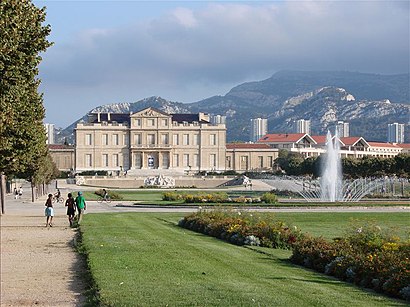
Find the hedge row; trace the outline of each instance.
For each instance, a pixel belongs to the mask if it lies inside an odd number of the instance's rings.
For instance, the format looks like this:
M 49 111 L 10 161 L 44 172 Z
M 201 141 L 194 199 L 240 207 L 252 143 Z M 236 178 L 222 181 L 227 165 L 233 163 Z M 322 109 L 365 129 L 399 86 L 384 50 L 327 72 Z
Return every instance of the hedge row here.
M 277 201 L 277 196 L 272 193 L 266 193 L 259 197 L 244 197 L 242 196 L 233 198 L 228 196 L 228 194 L 224 192 L 204 193 L 188 194 L 184 193 L 170 192 L 166 192 L 162 194 L 162 199 L 166 201 L 176 201 L 181 200 L 187 203 L 259 203 L 263 202 L 269 204 L 275 204 Z
M 294 244 L 293 249 L 292 262 L 298 264 L 314 269 L 318 271 L 358 285 L 367 288 L 406 300 L 410 300 L 410 242 L 401 243 L 399 238 L 383 233 L 379 227 L 371 225 L 357 228 L 355 232 L 349 235 L 344 238 L 328 241 L 322 238 L 315 238 L 306 236 Z

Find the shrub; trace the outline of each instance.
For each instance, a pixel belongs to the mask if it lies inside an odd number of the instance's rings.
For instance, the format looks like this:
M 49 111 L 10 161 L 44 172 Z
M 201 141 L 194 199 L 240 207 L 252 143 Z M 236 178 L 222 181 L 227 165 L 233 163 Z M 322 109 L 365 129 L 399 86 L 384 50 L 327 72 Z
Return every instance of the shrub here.
M 275 194 L 268 192 L 269 193 L 264 193 L 260 199 L 264 202 L 268 204 L 275 204 L 278 200 L 277 196 Z
M 398 238 L 391 231 L 385 232 L 381 228 L 370 223 L 359 227 L 355 226 L 352 231 L 348 232 L 345 238 L 336 240 L 330 242 L 321 238 L 316 238 L 306 237 L 297 241 L 294 245 L 293 253 L 291 259 L 292 262 L 303 265 L 336 277 L 340 279 L 352 282 L 360 286 L 374 289 L 392 296 L 408 299 L 408 289 L 406 288 L 410 283 L 410 242 L 401 243 Z
M 162 200 L 167 201 L 175 201 L 180 200 L 182 199 L 182 195 L 175 192 L 166 192 L 162 194 Z

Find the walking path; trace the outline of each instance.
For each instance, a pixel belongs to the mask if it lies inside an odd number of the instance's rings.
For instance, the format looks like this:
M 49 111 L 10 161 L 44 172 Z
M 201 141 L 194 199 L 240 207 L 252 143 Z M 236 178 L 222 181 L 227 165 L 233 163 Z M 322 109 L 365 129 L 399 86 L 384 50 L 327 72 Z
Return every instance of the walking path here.
M 45 227 L 44 207 L 45 199 L 32 203 L 28 199 L 30 195 L 23 195 L 23 199 L 15 200 L 11 195 L 6 197 L 6 214 L 1 217 L 1 306 L 79 306 L 84 305 L 84 298 L 82 294 L 85 286 L 81 276 L 86 269 L 83 261 L 74 250 L 75 230 L 70 228 L 65 213 L 65 209 L 62 204 L 57 205 L 53 228 Z M 27 188 L 25 193 L 29 194 Z
M 11 194 L 6 197 L 6 214 L 0 218 L 1 242 L 1 306 L 81 306 L 85 304 L 85 299 L 82 294 L 86 286 L 82 275 L 86 269 L 84 262 L 75 250 L 74 245 L 77 230 L 69 227 L 64 204 L 54 204 L 55 214 L 52 227 L 45 228 L 44 205 L 46 197 L 32 203 L 29 198 L 29 190 L 27 186 L 22 199 L 15 200 Z M 87 213 L 104 212 L 192 212 L 198 208 L 169 208 L 134 206 L 132 202 L 113 202 L 109 204 L 93 202 L 88 202 Z M 370 208 L 350 207 L 331 208 L 321 207 L 319 208 L 295 208 L 255 209 L 259 211 L 294 212 L 354 212 L 410 212 L 410 207 L 374 207 Z M 61 192 L 65 196 L 68 190 L 62 187 Z

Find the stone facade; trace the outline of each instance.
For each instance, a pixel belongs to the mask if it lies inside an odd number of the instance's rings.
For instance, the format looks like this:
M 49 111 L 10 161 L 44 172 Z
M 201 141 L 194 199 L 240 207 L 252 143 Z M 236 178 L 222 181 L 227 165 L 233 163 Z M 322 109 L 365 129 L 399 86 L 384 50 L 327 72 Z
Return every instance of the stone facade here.
M 76 139 L 76 171 L 95 170 L 117 171 L 137 174 L 141 170 L 159 169 L 179 172 L 218 171 L 225 169 L 226 140 L 226 128 L 224 124 L 212 125 L 209 121 L 209 116 L 203 113 L 193 114 L 168 114 L 153 108 L 148 108 L 132 114 L 91 114 L 89 123 L 79 123 L 75 129 Z
M 74 146 L 70 145 L 54 144 L 49 144 L 48 147 L 51 156 L 58 170 L 63 171 L 69 171 L 74 169 L 75 167 L 75 150 Z
M 227 144 L 226 157 L 226 170 L 231 170 L 239 172 L 254 171 L 272 171 L 274 164 L 274 162 L 278 155 L 279 150 L 273 148 L 266 144 L 231 143 L 233 144 Z

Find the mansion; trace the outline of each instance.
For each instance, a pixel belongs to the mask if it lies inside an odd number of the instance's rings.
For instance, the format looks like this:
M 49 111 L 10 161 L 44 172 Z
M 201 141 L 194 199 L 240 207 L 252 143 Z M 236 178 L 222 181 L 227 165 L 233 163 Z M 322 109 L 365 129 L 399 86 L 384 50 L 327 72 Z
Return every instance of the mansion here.
M 88 122 L 79 122 L 75 129 L 75 146 L 61 145 L 49 145 L 50 152 L 59 169 L 66 171 L 73 170 L 77 173 L 88 171 L 102 171 L 124 173 L 135 176 L 158 173 L 169 174 L 192 174 L 204 171 L 214 171 L 218 172 L 231 171 L 241 172 L 250 171 L 269 171 L 273 169 L 275 159 L 281 149 L 300 153 L 306 157 L 317 156 L 325 152 L 326 136 L 313 136 L 304 133 L 288 134 L 267 134 L 254 143 L 236 143 L 226 144 L 226 125 L 221 123 L 212 124 L 209 115 L 204 113 L 192 114 L 170 114 L 150 107 L 134 113 L 99 113 L 89 114 Z M 402 152 L 410 153 L 410 144 L 398 144 L 369 142 L 361 137 L 338 138 L 340 143 L 342 157 L 358 157 L 371 156 L 392 157 Z

